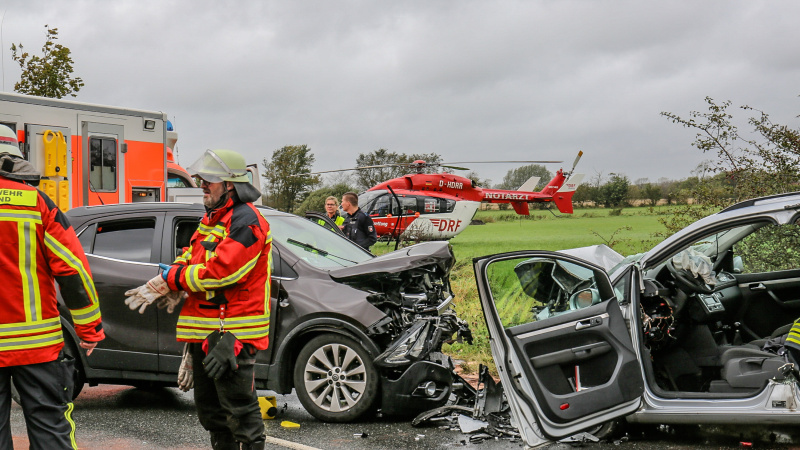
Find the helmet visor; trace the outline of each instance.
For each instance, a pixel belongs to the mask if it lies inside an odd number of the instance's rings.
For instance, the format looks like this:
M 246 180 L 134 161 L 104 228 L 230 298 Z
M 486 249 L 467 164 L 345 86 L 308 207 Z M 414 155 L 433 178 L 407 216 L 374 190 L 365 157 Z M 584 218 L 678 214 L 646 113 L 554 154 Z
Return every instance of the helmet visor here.
M 216 183 L 224 181 L 229 181 L 242 175 L 230 169 L 228 165 L 211 150 L 206 150 L 200 159 L 187 168 L 187 172 L 193 176 L 197 176 L 210 183 Z

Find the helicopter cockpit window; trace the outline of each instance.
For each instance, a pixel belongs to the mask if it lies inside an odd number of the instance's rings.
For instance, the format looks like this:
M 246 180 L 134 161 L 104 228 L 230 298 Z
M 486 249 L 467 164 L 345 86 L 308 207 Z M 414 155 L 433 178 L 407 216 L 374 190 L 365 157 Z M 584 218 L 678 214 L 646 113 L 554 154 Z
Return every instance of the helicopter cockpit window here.
M 367 191 L 359 195 L 359 207 L 368 215 L 372 215 L 377 214 L 376 200 L 380 198 L 387 202 L 388 202 L 388 192 L 385 190 L 377 190 L 375 191 Z

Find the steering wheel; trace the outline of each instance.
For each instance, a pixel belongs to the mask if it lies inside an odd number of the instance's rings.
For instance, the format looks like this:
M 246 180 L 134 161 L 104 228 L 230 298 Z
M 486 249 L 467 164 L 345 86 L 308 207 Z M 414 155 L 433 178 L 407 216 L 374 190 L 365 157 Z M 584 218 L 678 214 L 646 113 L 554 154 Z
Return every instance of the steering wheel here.
M 708 287 L 700 280 L 689 272 L 684 270 L 680 270 L 675 267 L 671 259 L 667 261 L 666 266 L 678 286 L 681 288 L 694 293 L 709 295 L 713 293 L 714 289 Z

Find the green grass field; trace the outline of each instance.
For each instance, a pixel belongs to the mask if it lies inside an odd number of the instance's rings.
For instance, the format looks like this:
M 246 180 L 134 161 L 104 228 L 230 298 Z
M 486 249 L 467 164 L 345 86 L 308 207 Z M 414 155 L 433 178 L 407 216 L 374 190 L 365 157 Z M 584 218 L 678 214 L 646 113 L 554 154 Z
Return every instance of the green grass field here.
M 472 258 L 502 252 L 531 249 L 544 250 L 558 250 L 606 243 L 625 256 L 648 250 L 661 240 L 652 235 L 665 229 L 658 218 L 671 213 L 668 207 L 652 208 L 624 208 L 619 216 L 611 216 L 609 209 L 577 209 L 574 214 L 555 217 L 547 211 L 534 211 L 531 218 L 520 218 L 511 211 L 479 211 L 475 219 L 486 221 L 486 225 L 472 225 L 450 241 L 456 257 L 456 266 L 450 276 L 455 297 L 454 306 L 459 317 L 469 322 L 475 341 L 473 345 L 455 343 L 445 348 L 446 352 L 456 359 L 464 360 L 463 368 L 468 372 L 476 370 L 479 363 L 487 365 L 496 373 L 489 348 L 488 335 L 478 298 L 472 265 Z

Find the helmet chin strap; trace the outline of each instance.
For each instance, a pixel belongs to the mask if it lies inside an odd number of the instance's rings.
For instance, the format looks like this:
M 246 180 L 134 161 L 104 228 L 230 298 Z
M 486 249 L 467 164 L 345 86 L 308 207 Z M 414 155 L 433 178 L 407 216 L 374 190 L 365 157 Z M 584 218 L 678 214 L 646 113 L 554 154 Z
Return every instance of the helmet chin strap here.
M 226 190 L 224 194 L 220 197 L 220 199 L 216 204 L 211 207 L 206 207 L 206 212 L 211 212 L 216 210 L 223 206 L 231 196 L 231 192 L 235 189 L 228 189 L 230 190 Z

